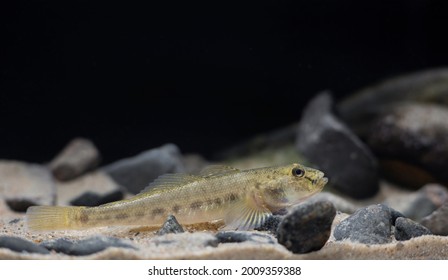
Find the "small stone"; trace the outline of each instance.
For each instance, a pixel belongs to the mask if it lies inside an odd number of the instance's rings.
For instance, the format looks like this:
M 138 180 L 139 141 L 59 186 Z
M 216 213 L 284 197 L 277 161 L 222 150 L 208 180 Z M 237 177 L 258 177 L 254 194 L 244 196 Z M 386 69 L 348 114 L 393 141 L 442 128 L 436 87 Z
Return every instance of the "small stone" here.
M 266 231 L 276 235 L 278 228 L 278 227 L 280 223 L 284 217 L 279 215 L 270 215 L 266 220 L 260 227 L 254 229 L 260 231 Z
M 217 239 L 219 243 L 239 243 L 248 241 L 252 242 L 268 244 L 273 244 L 277 243 L 273 237 L 269 235 L 255 232 L 237 231 L 221 231 L 223 232 L 218 232 L 215 236 Z
M 2 160 L 0 163 L 0 192 L 9 208 L 14 211 L 21 212 L 25 212 L 29 206 L 42 205 L 53 205 L 55 202 L 56 192 L 56 188 L 50 172 L 45 167 L 35 164 L 31 164 L 14 161 Z
M 97 206 L 108 203 L 116 201 L 123 199 L 123 193 L 120 189 L 115 191 L 102 195 L 92 192 L 87 192 L 74 199 L 70 202 L 71 205 L 76 206 L 86 206 L 90 207 Z
M 420 220 L 430 214 L 437 209 L 446 202 L 448 201 L 448 192 L 446 188 L 440 185 L 436 184 L 429 184 L 426 185 L 416 192 L 411 193 L 406 195 L 402 195 L 389 198 L 384 201 L 384 205 L 385 204 L 401 212 L 404 216 L 416 221 L 422 221 Z
M 104 167 L 103 170 L 108 174 L 119 184 L 127 188 L 132 193 L 137 194 L 159 176 L 168 173 L 177 173 L 185 171 L 182 161 L 182 157 L 178 147 L 173 144 L 166 144 L 166 145 L 144 152 L 131 158 L 123 159 Z
M 90 206 L 97 206 L 102 204 L 119 200 L 124 197 L 124 193 L 121 187 L 107 174 L 101 171 L 96 171 L 84 175 L 73 180 L 65 182 L 57 182 L 58 197 L 57 202 L 58 205 Z
M 183 233 L 184 231 L 183 227 L 178 223 L 177 219 L 173 215 L 169 215 L 162 227 L 158 232 L 157 230 L 157 235 L 163 235 L 171 233 Z
M 277 235 L 278 242 L 294 253 L 305 253 L 321 249 L 330 237 L 332 222 L 337 212 L 331 202 L 325 201 L 319 201 L 314 203 L 308 202 L 300 204 L 296 207 L 283 219 L 278 228 Z
M 97 166 L 100 161 L 100 154 L 98 150 L 90 140 L 82 138 L 75 138 L 53 159 L 49 165 L 54 177 L 62 181 L 71 180 L 81 175 Z
M 136 249 L 136 248 L 129 244 L 124 242 L 117 238 L 108 237 L 100 236 L 90 238 L 86 239 L 77 241 L 73 241 L 63 238 L 58 239 L 54 240 L 46 240 L 39 245 L 49 250 L 54 250 L 55 252 L 67 254 L 68 255 L 81 256 L 93 254 L 104 250 L 110 247 L 119 247 L 123 248 Z
M 382 244 L 391 242 L 391 227 L 395 222 L 398 217 L 402 217 L 402 214 L 384 205 L 381 204 L 377 205 L 372 205 L 358 210 L 353 214 L 338 224 L 334 230 L 334 234 L 335 240 L 348 240 L 365 244 Z
M 21 238 L 10 236 L 0 236 L 0 248 L 7 248 L 13 251 L 21 253 L 30 253 L 49 254 L 50 252 L 46 249 L 27 240 Z
M 395 227 L 395 231 L 394 233 L 396 240 L 402 241 L 411 239 L 412 238 L 424 235 L 430 235 L 432 234 L 430 230 L 418 223 L 410 219 L 401 217 L 396 218 Z
M 299 152 L 326 174 L 334 188 L 343 193 L 354 198 L 361 199 L 370 197 L 377 193 L 379 189 L 378 173 L 376 160 L 368 148 L 353 132 L 332 113 L 333 100 L 328 92 L 320 94 L 309 103 L 305 109 L 297 131 L 296 146 Z
M 447 236 L 448 234 L 448 202 L 444 204 L 430 215 L 422 219 L 421 224 L 429 229 L 433 234 Z

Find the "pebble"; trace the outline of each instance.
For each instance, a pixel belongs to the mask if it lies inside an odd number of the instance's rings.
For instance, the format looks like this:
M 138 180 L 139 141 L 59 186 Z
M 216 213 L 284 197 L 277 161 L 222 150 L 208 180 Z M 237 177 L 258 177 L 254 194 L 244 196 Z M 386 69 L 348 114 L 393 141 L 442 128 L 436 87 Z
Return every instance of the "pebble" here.
M 51 175 L 48 169 L 40 165 L 8 160 L 0 160 L 0 193 L 2 193 L 6 203 L 11 210 L 24 213 L 29 206 L 40 205 L 52 205 L 55 203 L 56 193 L 56 188 Z
M 40 246 L 49 250 L 52 250 L 56 252 L 66 254 L 68 255 L 81 256 L 93 254 L 104 250 L 110 247 L 119 247 L 123 248 L 136 249 L 136 248 L 120 239 L 116 238 L 101 236 L 96 236 L 86 239 L 77 241 L 73 241 L 63 238 L 58 239 L 54 240 L 48 240 L 41 243 Z
M 416 221 L 422 221 L 420 220 L 430 214 L 441 206 L 446 202 L 448 202 L 448 193 L 447 189 L 443 186 L 436 184 L 430 184 L 423 186 L 420 190 L 406 195 L 402 195 L 391 197 L 385 200 L 384 204 L 401 212 L 404 216 Z
M 318 201 L 313 203 L 307 202 L 298 205 L 283 219 L 278 228 L 277 235 L 278 242 L 294 253 L 305 253 L 318 250 L 322 248 L 330 237 L 332 223 L 336 213 L 334 206 L 329 201 Z
M 81 195 L 78 197 L 70 201 L 70 204 L 74 206 L 86 206 L 90 207 L 97 206 L 108 203 L 116 201 L 123 199 L 123 193 L 120 189 L 115 191 L 102 195 L 92 192 L 86 192 Z
M 395 222 L 398 217 L 402 217 L 403 215 L 395 210 L 379 203 L 378 205 L 372 205 L 358 210 L 346 219 L 340 222 L 334 229 L 334 238 L 339 241 L 344 240 L 348 240 L 365 244 L 382 244 L 391 242 L 391 227 Z
M 366 145 L 343 123 L 332 113 L 333 100 L 328 91 L 320 94 L 312 100 L 310 102 L 305 109 L 297 131 L 296 146 L 299 152 L 326 174 L 334 188 L 346 195 L 359 199 L 368 198 L 377 193 L 379 189 L 378 173 L 376 160 Z
M 49 166 L 53 176 L 59 180 L 64 181 L 73 179 L 96 167 L 100 161 L 100 154 L 98 150 L 90 140 L 83 138 L 75 138 L 50 162 Z
M 396 240 L 402 241 L 411 239 L 412 238 L 424 235 L 432 235 L 431 231 L 422 225 L 408 218 L 400 217 L 399 216 L 396 220 L 395 225 L 395 231 L 394 233 Z
M 159 231 L 157 231 L 157 235 L 161 236 L 169 233 L 183 233 L 184 231 L 183 227 L 178 223 L 177 219 L 173 215 L 169 215 L 168 217 Z
M 447 236 L 448 234 L 448 202 L 444 204 L 430 215 L 422 219 L 421 224 L 429 229 L 433 234 Z
M 256 228 L 255 229 L 255 230 L 262 231 L 266 231 L 272 234 L 276 234 L 280 223 L 284 217 L 283 215 L 270 215 L 266 220 L 260 227 Z
M 428 183 L 437 180 L 444 183 L 448 183 L 448 174 L 446 171 L 446 167 L 448 160 L 448 121 L 448 107 L 432 104 L 426 104 L 408 103 L 397 106 L 381 115 L 372 127 L 371 132 L 368 136 L 368 142 L 373 151 L 377 154 L 379 158 L 390 160 L 401 161 L 415 169 L 423 170 L 419 172 L 409 172 L 403 173 L 406 169 L 398 170 L 386 170 L 389 177 L 401 184 L 405 184 L 415 188 L 415 181 L 418 188 L 423 183 Z M 427 173 L 426 177 L 421 175 Z
M 64 182 L 57 182 L 57 189 L 58 193 L 57 202 L 58 205 L 93 206 L 95 206 L 122 199 L 124 196 L 124 191 L 107 173 L 100 171 L 94 171 L 81 176 L 73 180 Z
M 103 170 L 108 174 L 119 184 L 126 188 L 132 193 L 137 194 L 159 176 L 168 173 L 176 173 L 183 172 L 184 168 L 181 154 L 178 147 L 173 144 L 166 144 L 166 145 L 143 152 L 133 157 L 120 160 L 104 167 Z
M 0 236 L 0 248 L 7 248 L 13 251 L 21 253 L 27 252 L 28 253 L 48 254 L 50 253 L 47 249 L 35 244 L 34 243 L 24 239 L 18 237 L 8 236 Z
M 219 243 L 239 243 L 248 241 L 252 242 L 268 244 L 275 244 L 277 243 L 275 239 L 270 235 L 262 233 L 242 231 L 222 231 L 217 233 L 215 236 L 217 238 L 218 242 Z

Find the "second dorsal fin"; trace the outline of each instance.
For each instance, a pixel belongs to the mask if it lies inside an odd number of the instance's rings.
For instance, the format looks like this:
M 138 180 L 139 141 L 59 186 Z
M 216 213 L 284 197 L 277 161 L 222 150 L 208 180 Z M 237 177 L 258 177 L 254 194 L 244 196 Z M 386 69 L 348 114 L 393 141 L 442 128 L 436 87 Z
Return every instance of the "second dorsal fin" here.
M 225 174 L 234 173 L 239 172 L 240 170 L 229 166 L 221 165 L 211 165 L 206 167 L 200 172 L 200 176 L 204 177 L 208 177 Z
M 165 188 L 172 188 L 180 186 L 197 181 L 204 179 L 202 177 L 186 174 L 181 173 L 177 173 L 175 174 L 165 174 L 160 176 L 147 186 L 146 188 L 142 190 L 139 194 L 151 192 L 156 192 L 161 190 Z

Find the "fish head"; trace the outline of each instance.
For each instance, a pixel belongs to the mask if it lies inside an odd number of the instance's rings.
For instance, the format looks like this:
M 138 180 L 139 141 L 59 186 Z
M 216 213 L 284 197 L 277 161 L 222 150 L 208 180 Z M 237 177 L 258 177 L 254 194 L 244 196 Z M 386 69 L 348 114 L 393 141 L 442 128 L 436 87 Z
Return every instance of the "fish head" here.
M 321 191 L 328 181 L 323 172 L 319 170 L 307 167 L 297 163 L 284 166 L 275 167 L 270 178 L 264 186 L 263 193 L 263 197 L 269 209 L 278 209 L 290 206 L 299 202 Z

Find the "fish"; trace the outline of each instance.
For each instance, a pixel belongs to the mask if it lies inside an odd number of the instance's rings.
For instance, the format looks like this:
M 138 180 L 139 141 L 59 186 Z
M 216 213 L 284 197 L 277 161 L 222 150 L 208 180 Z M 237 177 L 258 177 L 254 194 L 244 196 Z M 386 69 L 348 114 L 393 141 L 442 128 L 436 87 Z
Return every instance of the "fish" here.
M 66 230 L 79 230 L 96 227 L 111 226 L 161 226 L 169 215 L 174 215 L 181 225 L 186 225 L 216 221 L 223 221 L 225 230 L 251 230 L 261 225 L 275 212 L 292 206 L 321 191 L 328 181 L 323 172 L 297 163 L 285 165 L 244 170 L 240 170 L 229 166 L 219 165 L 212 165 L 205 168 L 197 175 L 193 175 L 181 173 L 173 174 L 166 174 L 159 177 L 140 193 L 130 198 L 93 207 L 75 206 L 32 206 L 27 209 L 26 216 L 27 227 L 31 231 Z

